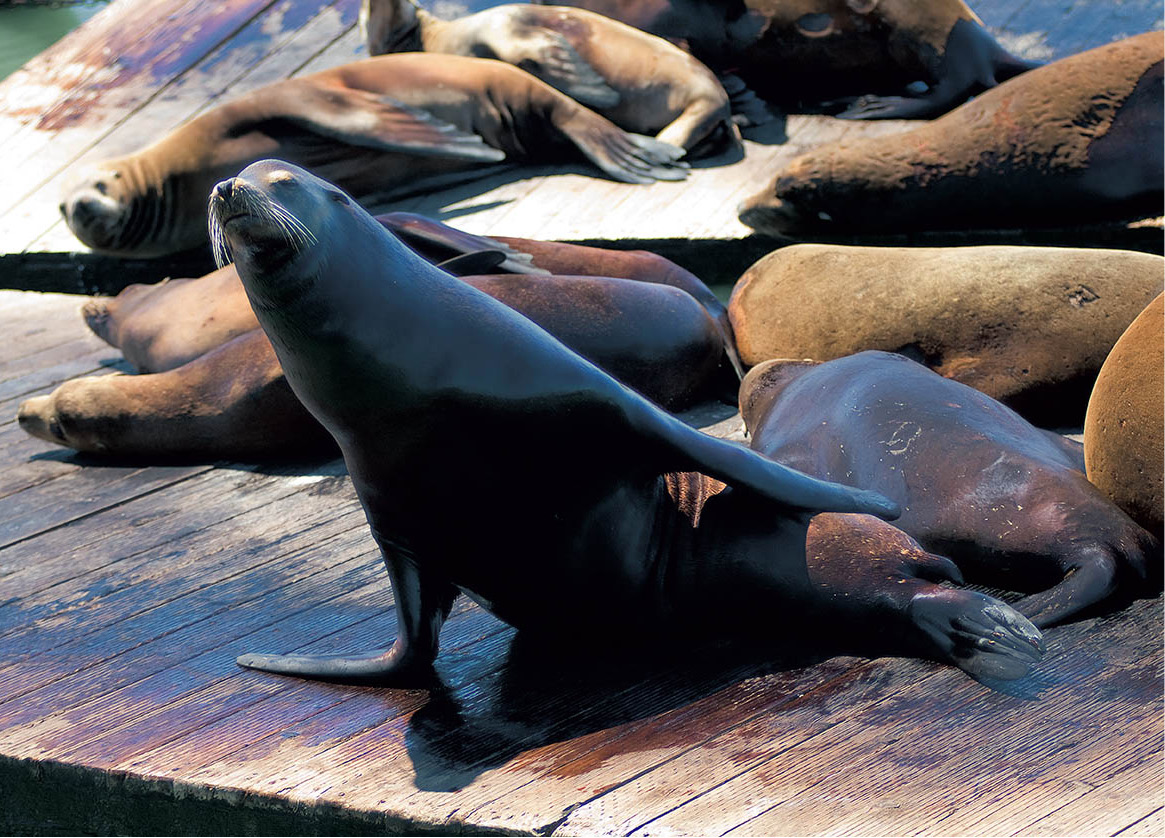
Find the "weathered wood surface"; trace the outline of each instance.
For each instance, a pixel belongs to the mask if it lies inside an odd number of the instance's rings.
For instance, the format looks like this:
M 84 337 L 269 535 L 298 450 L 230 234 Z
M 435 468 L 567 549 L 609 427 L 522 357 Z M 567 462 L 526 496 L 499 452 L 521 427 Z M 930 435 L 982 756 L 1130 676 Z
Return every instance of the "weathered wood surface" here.
M 0 198 L 0 253 L 84 250 L 60 220 L 57 208 L 60 191 L 76 163 L 111 157 L 139 148 L 207 107 L 268 82 L 338 64 L 364 54 L 353 27 L 358 0 L 227 0 L 213 4 L 194 0 L 119 0 L 0 84 L 0 139 L 6 155 Z M 788 159 L 814 145 L 854 134 L 890 133 L 910 127 L 906 122 L 851 123 L 820 116 L 792 116 L 755 132 L 743 159 L 726 166 L 720 160 L 700 162 L 686 182 L 634 187 L 598 179 L 580 167 L 508 168 L 461 185 L 380 205 L 425 212 L 454 222 L 471 231 L 565 240 L 655 241 L 697 266 L 727 264 L 722 280 L 728 280 L 771 245 L 754 239 L 733 249 L 692 256 L 685 241 L 737 242 L 750 232 L 736 218 L 735 207 Z M 1061 0 L 983 0 L 972 5 L 1015 51 L 1034 58 L 1056 58 L 1162 24 L 1158 0 L 1125 0 L 1118 4 Z M 969 242 L 982 241 L 1070 242 L 1160 250 L 1160 226 L 1130 231 L 1121 225 L 1080 232 L 1029 235 L 1013 232 L 968 236 L 882 237 L 873 241 Z M 39 287 L 23 277 L 23 262 L 7 259 L 1 267 L 15 277 L 8 287 Z M 65 275 L 69 264 L 52 262 Z M 61 288 L 75 286 L 63 278 Z
M 445 629 L 438 668 L 444 687 L 435 692 L 347 687 L 299 681 L 238 669 L 233 658 L 244 651 L 352 651 L 384 646 L 393 638 L 392 594 L 341 463 L 265 470 L 223 463 L 148 467 L 79 457 L 24 436 L 12 419 L 19 401 L 72 375 L 118 369 L 118 354 L 87 333 L 76 311 L 82 298 L 2 291 L 0 306 L 0 446 L 0 828 L 122 833 L 489 832 L 662 835 L 667 834 L 1159 834 L 1162 781 L 1161 600 L 1137 602 L 1119 613 L 1048 631 L 1049 656 L 1029 678 L 998 693 L 947 667 L 914 660 L 829 657 L 804 637 L 781 637 L 773 645 L 776 659 L 758 665 L 717 651 L 685 667 L 606 658 L 571 659 L 517 643 L 511 630 L 463 599 Z

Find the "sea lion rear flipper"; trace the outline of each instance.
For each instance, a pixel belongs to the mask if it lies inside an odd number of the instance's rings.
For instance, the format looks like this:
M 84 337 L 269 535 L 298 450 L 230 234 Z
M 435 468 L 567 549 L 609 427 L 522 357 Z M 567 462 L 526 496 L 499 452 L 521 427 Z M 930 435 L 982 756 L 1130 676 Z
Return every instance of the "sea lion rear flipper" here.
M 972 20 L 960 19 L 953 26 L 948 36 L 935 82 L 926 93 L 917 97 L 888 97 L 864 96 L 855 101 L 837 116 L 847 119 L 905 119 L 937 117 L 963 103 L 966 99 L 1021 73 L 1039 67 L 1040 63 L 1019 58 L 1006 51 L 982 25 Z
M 501 59 L 518 66 L 579 102 L 593 108 L 611 108 L 619 104 L 621 96 L 575 49 L 562 34 L 542 27 L 534 27 L 514 35 L 505 42 L 491 46 Z
M 902 513 L 898 505 L 879 493 L 817 479 L 782 465 L 747 448 L 702 433 L 644 402 L 653 412 L 655 419 L 649 421 L 657 437 L 677 456 L 677 462 L 668 464 L 667 470 L 685 470 L 696 471 L 735 487 L 752 491 L 782 506 L 813 513 L 824 512 L 853 512 L 871 514 L 891 521 Z
M 548 271 L 533 266 L 531 255 L 488 237 L 471 234 L 417 214 L 404 212 L 393 212 L 376 216 L 377 221 L 412 248 L 428 256 L 437 253 L 436 259 L 450 259 L 459 254 L 468 254 L 483 251 L 503 252 L 507 257 L 498 267 L 503 271 L 512 273 L 546 275 Z
M 505 159 L 505 153 L 486 144 L 480 136 L 467 132 L 424 111 L 366 91 L 339 87 L 300 86 L 292 90 L 293 101 L 282 107 L 277 91 L 264 91 L 275 97 L 273 102 L 265 102 L 265 117 L 286 119 L 309 131 L 353 145 L 415 154 L 497 162 Z
M 729 97 L 733 123 L 742 128 L 760 126 L 772 121 L 774 117 L 767 105 L 738 75 L 731 73 L 718 74 L 718 79 Z

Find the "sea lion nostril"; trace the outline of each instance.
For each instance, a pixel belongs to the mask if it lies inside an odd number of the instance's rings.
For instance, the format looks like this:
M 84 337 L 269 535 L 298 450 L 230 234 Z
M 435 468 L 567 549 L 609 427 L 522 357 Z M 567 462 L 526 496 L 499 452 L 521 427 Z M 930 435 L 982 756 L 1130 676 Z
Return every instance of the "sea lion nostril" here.
M 234 189 L 234 178 L 218 182 L 212 192 L 212 198 L 224 201 L 229 200 L 232 196 Z
M 67 217 L 67 206 L 66 202 L 62 201 L 59 205 L 59 211 L 62 217 Z

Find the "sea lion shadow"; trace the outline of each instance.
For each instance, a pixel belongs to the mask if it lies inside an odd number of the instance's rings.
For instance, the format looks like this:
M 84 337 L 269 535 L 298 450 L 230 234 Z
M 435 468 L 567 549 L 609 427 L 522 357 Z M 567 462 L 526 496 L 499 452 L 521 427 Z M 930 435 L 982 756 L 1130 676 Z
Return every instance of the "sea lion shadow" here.
M 765 145 L 782 145 L 790 141 L 787 129 L 787 114 L 782 111 L 778 112 L 770 108 L 769 112 L 772 118 L 768 121 L 761 124 L 742 128 L 741 133 L 744 139 L 750 142 Z
M 650 743 L 634 735 L 634 723 L 682 708 L 750 678 L 811 666 L 839 653 L 835 648 L 792 649 L 774 654 L 773 650 L 718 643 L 674 644 L 664 649 L 659 641 L 616 647 L 606 643 L 570 646 L 516 634 L 498 676 L 451 687 L 438 659 L 438 678 L 431 689 L 429 702 L 411 717 L 404 741 L 414 767 L 416 788 L 427 791 L 448 792 L 462 790 L 481 774 L 504 765 L 525 752 L 559 743 L 566 743 L 556 759 L 567 764 L 607 742 L 605 735 L 589 743 L 572 741 L 607 730 L 620 739 L 620 752 L 646 749 Z

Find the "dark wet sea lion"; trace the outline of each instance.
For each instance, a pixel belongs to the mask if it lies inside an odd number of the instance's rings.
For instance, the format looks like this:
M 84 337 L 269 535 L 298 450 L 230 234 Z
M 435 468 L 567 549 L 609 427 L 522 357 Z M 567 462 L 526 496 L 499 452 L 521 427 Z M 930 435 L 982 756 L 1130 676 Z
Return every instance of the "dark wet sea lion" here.
M 923 547 L 953 558 L 969 581 L 1030 593 L 1015 607 L 1039 627 L 1063 621 L 1119 592 L 1145 596 L 1161 588 L 1161 545 L 1092 486 L 1084 476 L 1082 447 L 1058 435 L 1033 427 L 1009 409 L 977 391 L 944 378 L 901 356 L 882 352 L 865 352 L 830 362 L 770 361 L 751 370 L 741 388 L 742 415 L 764 454 L 807 473 L 884 493 L 903 507 L 895 526 L 917 539 Z
M 748 450 L 693 430 L 627 389 L 513 311 L 419 258 L 333 186 L 279 161 L 263 161 L 216 187 L 210 211 L 295 394 L 337 440 L 392 579 L 399 630 L 390 650 L 362 656 L 243 655 L 243 666 L 306 676 L 398 684 L 429 676 L 442 624 L 459 590 L 518 628 L 616 641 L 624 632 L 730 634 L 746 625 L 773 627 L 774 614 L 796 625 L 799 611 L 878 611 L 876 590 L 865 603 L 838 604 L 807 579 L 805 537 L 814 510 L 895 515 L 896 509 L 876 494 L 815 481 Z M 1039 655 L 1039 634 L 1007 607 L 981 595 L 940 590 L 941 598 L 909 600 L 906 616 L 920 639 L 935 631 L 934 652 L 978 674 L 1016 677 Z M 335 251 L 301 248 L 256 205 L 276 201 L 319 239 L 336 243 Z M 332 252 L 345 253 L 342 271 L 331 267 Z
M 1047 247 L 1011 247 L 905 248 L 802 244 L 779 248 L 749 268 L 735 286 L 729 307 L 737 345 L 744 362 L 751 366 L 772 358 L 810 358 L 824 362 L 871 348 L 897 352 L 1004 402 L 1032 421 L 1056 428 L 1079 424 L 1101 365 L 1125 328 L 1162 289 L 1165 261 L 1160 256 L 1117 250 Z
M 977 93 L 1038 65 L 1007 53 L 963 0 L 727 0 L 567 0 L 563 5 L 581 6 L 684 45 L 715 70 L 737 72 L 760 96 L 773 101 L 800 104 L 860 94 L 897 94 L 881 96 L 868 95 L 856 101 L 841 115 L 852 118 L 917 118 L 937 116 Z M 921 94 L 907 92 L 908 85 L 922 81 L 927 89 Z
M 1142 312 L 1119 339 L 1101 369 L 1089 403 L 1084 426 L 1084 452 L 1087 476 L 1102 492 L 1145 528 L 1161 539 L 1163 527 L 1163 466 L 1165 462 L 1165 373 L 1165 305 L 1160 294 Z
M 348 187 L 359 197 L 388 191 L 404 183 L 501 160 L 586 158 L 615 179 L 636 183 L 685 178 L 685 170 L 675 161 L 683 151 L 654 139 L 632 135 L 526 73 L 501 61 L 417 53 L 383 56 L 268 85 L 198 116 L 148 148 L 126 157 L 101 163 L 76 175 L 61 209 L 71 229 L 84 243 L 98 250 L 136 256 L 162 255 L 205 243 L 205 196 L 216 182 L 255 160 L 277 153 Z
M 417 7 L 412 0 L 363 0 L 361 14 L 370 55 L 418 50 L 497 59 L 519 66 L 570 97 L 594 109 L 625 130 L 648 135 L 690 151 L 714 153 L 728 143 L 740 147 L 738 132 L 732 122 L 728 95 L 711 70 L 689 54 L 664 40 L 609 18 L 578 8 L 512 4 L 494 7 L 463 18 L 442 20 Z
M 943 117 L 905 133 L 826 144 L 797 157 L 775 176 L 772 184 L 740 205 L 740 220 L 762 233 L 803 238 L 822 233 L 975 228 L 1035 228 L 1160 215 L 1163 201 L 1162 34 L 1150 32 L 1069 57 L 1006 82 Z

